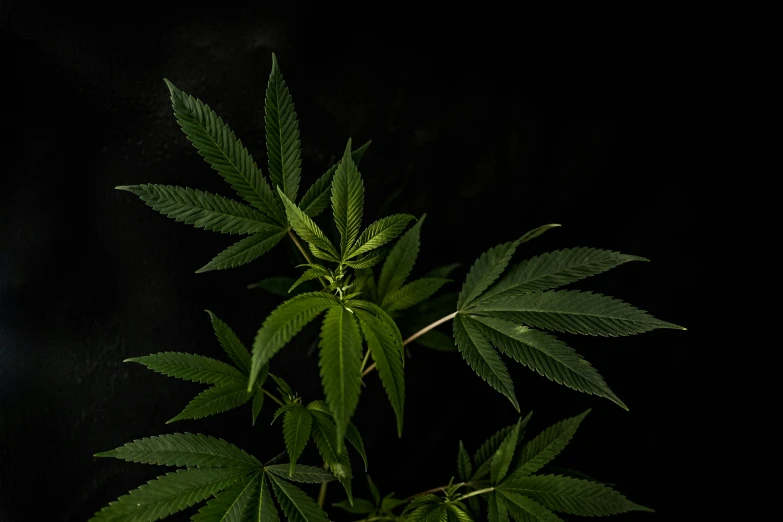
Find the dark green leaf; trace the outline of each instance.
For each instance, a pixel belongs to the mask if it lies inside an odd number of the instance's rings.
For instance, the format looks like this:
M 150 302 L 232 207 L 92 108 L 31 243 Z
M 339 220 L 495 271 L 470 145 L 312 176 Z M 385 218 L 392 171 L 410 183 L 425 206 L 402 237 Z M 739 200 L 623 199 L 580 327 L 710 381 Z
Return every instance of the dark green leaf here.
M 465 449 L 462 440 L 459 441 L 459 446 L 457 462 L 458 475 L 461 481 L 468 481 L 472 474 L 473 468 L 472 463 L 470 457 Z
M 343 157 L 338 165 L 332 184 L 332 191 L 331 198 L 335 223 L 341 237 L 341 259 L 346 259 L 359 235 L 363 211 L 364 197 L 364 190 L 361 177 L 351 156 L 351 141 L 349 138 Z
M 278 229 L 274 229 L 267 233 L 258 233 L 245 238 L 235 243 L 224 250 L 215 257 L 206 265 L 195 272 L 202 273 L 214 270 L 220 270 L 237 267 L 251 262 L 264 254 L 276 245 L 287 233 Z
M 321 509 L 318 504 L 299 488 L 274 474 L 266 474 L 269 478 L 278 501 L 289 522 L 329 522 L 327 516 Z
M 504 503 L 515 520 L 519 522 L 562 522 L 560 518 L 543 506 L 528 497 L 524 496 L 512 491 L 507 491 L 503 489 L 496 489 L 502 497 Z
M 245 520 L 251 520 L 257 509 L 258 496 L 261 474 L 257 473 L 217 495 L 204 506 L 191 518 L 192 522 L 239 522 Z
M 378 248 L 392 241 L 399 236 L 411 220 L 415 220 L 414 216 L 406 214 L 396 214 L 381 219 L 369 225 L 362 233 L 357 240 L 355 245 L 347 255 L 346 258 L 351 259 Z
M 449 279 L 437 278 L 421 278 L 407 284 L 395 291 L 387 293 L 383 301 L 382 306 L 387 312 L 393 312 L 409 308 L 427 299 L 439 290 L 442 286 L 450 281 Z
M 335 476 L 325 468 L 303 465 L 295 465 L 292 473 L 290 464 L 280 464 L 278 465 L 265 466 L 265 470 L 269 472 L 292 481 L 306 483 L 317 483 L 330 482 L 335 480 Z
M 250 369 L 251 356 L 250 353 L 232 329 L 209 310 L 205 310 L 209 315 L 217 338 L 224 350 L 237 367 L 244 373 L 248 373 Z
M 320 228 L 313 222 L 311 218 L 300 209 L 278 187 L 278 193 L 282 201 L 286 211 L 286 215 L 289 222 L 298 235 L 307 242 L 313 255 L 322 259 L 326 258 L 330 260 L 337 257 L 337 252 L 329 240 Z
M 296 461 L 302 453 L 310 436 L 311 422 L 312 421 L 310 413 L 305 407 L 300 404 L 292 404 L 286 411 L 283 423 L 283 430 L 285 443 L 290 459 L 290 463 L 289 476 L 293 475 Z
M 246 377 L 239 370 L 221 361 L 198 355 L 176 352 L 161 352 L 156 354 L 126 359 L 122 362 L 135 362 L 141 364 L 154 371 L 167 376 L 204 384 L 213 384 L 218 385 L 245 381 Z
M 360 498 L 354 498 L 354 502 L 352 506 L 347 500 L 332 504 L 334 506 L 353 514 L 369 514 L 375 511 L 375 506 L 368 500 Z
M 501 443 L 491 459 L 490 470 L 490 479 L 492 484 L 497 484 L 503 480 L 507 473 L 512 462 L 520 432 L 521 418 L 520 420 Z
M 291 201 L 296 201 L 301 171 L 301 148 L 297 116 L 291 96 L 279 68 L 275 55 L 273 53 L 273 63 L 266 92 L 265 119 L 266 141 L 270 176 L 274 186 L 280 186 Z
M 464 310 L 476 299 L 497 279 L 507 266 L 520 241 L 516 240 L 496 246 L 481 255 L 472 266 L 461 289 L 457 305 L 459 310 Z
M 223 412 L 240 406 L 249 401 L 253 393 L 247 390 L 244 382 L 235 382 L 211 387 L 197 395 L 193 400 L 191 400 L 182 412 L 167 422 L 167 424 L 178 421 L 188 419 L 197 419 Z

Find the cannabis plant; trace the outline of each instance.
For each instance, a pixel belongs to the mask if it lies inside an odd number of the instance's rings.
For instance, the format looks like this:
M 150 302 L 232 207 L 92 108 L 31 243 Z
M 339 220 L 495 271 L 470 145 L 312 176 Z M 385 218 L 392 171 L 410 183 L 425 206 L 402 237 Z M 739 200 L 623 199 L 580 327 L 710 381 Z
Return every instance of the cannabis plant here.
M 510 265 L 519 246 L 558 225 L 545 225 L 486 251 L 473 263 L 458 293 L 439 294 L 456 265 L 434 268 L 422 279 L 408 280 L 418 256 L 423 217 L 396 213 L 363 226 L 364 188 L 358 166 L 369 143 L 354 149 L 350 138 L 340 160 L 312 183 L 300 198 L 301 168 L 298 120 L 290 94 L 274 56 L 264 106 L 269 179 L 227 125 L 207 105 L 167 82 L 177 122 L 200 154 L 237 193 L 242 202 L 192 188 L 150 184 L 117 187 L 140 197 L 148 206 L 177 221 L 224 234 L 244 236 L 197 271 L 224 270 L 255 261 L 288 236 L 301 254 L 301 276 L 294 281 L 270 277 L 254 285 L 286 296 L 286 300 L 267 315 L 248 349 L 231 328 L 212 312 L 207 312 L 225 361 L 190 353 L 164 352 L 127 359 L 159 373 L 208 386 L 168 422 L 203 418 L 251 403 L 249 423 L 254 426 L 265 402 L 273 401 L 272 431 L 282 428 L 281 451 L 255 457 L 221 438 L 185 432 L 139 439 L 97 456 L 178 468 L 148 482 L 100 510 L 92 520 L 155 521 L 206 500 L 192 521 L 279 521 L 281 509 L 285 519 L 297 522 L 328 521 L 325 510 L 328 482 L 338 481 L 346 497 L 328 504 L 365 521 L 560 521 L 555 512 L 585 516 L 610 515 L 635 510 L 650 511 L 610 488 L 575 472 L 559 473 L 549 464 L 567 445 L 587 413 L 562 421 L 525 440 L 530 413 L 491 436 L 471 457 L 460 441 L 455 475 L 448 484 L 404 498 L 381 494 L 367 475 L 373 499 L 353 498 L 354 452 L 366 474 L 370 462 L 361 435 L 351 420 L 360 399 L 363 381 L 377 372 L 396 417 L 397 435 L 403 435 L 406 345 L 413 343 L 440 350 L 458 351 L 476 374 L 520 409 L 503 355 L 556 383 L 624 405 L 594 368 L 554 333 L 612 337 L 636 334 L 660 328 L 681 328 L 614 298 L 587 291 L 560 289 L 570 283 L 643 258 L 595 248 L 562 249 Z M 302 397 L 284 380 L 272 372 L 276 356 L 309 322 L 320 320 L 319 363 L 323 397 Z M 332 238 L 313 220 L 330 206 L 337 234 Z M 311 439 L 322 460 L 305 464 L 299 461 Z M 453 337 L 434 328 L 451 320 Z

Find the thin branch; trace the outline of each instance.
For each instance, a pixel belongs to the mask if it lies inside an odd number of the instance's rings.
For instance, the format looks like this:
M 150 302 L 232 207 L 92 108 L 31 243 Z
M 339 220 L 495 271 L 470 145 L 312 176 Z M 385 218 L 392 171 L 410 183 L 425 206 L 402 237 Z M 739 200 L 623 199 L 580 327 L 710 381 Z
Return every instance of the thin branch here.
M 449 485 L 445 485 L 420 492 L 410 496 L 404 500 L 410 501 L 416 497 L 431 493 L 435 493 L 443 491 L 449 487 Z M 464 483 L 459 483 L 451 486 L 460 487 L 471 484 L 470 482 L 462 482 Z
M 284 406 L 285 404 L 281 400 L 271 393 L 265 389 L 261 388 L 263 392 L 279 405 Z
M 309 264 L 313 264 L 313 261 L 306 251 L 302 246 L 291 228 L 288 229 L 288 234 L 294 243 L 305 259 Z M 325 289 L 328 286 L 324 280 L 320 277 L 317 277 L 319 281 Z
M 477 490 L 471 492 L 456 498 L 455 501 L 460 501 L 467 498 L 475 496 L 480 495 L 494 491 L 495 487 L 492 487 L 488 488 Z
M 319 492 L 318 499 L 318 505 L 323 508 L 325 502 L 327 490 L 328 482 L 322 482 L 321 485 Z M 324 460 L 324 468 L 327 468 L 327 464 Z

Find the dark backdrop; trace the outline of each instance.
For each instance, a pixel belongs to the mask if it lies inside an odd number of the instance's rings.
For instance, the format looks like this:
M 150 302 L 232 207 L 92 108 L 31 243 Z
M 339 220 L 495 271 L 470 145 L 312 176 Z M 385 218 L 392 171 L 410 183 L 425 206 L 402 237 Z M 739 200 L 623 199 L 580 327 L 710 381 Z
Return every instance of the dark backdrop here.
M 649 257 L 652 264 L 628 264 L 588 282 L 589 288 L 623 298 L 664 319 L 688 326 L 693 322 L 687 301 L 694 267 L 687 236 L 697 213 L 688 161 L 689 127 L 674 95 L 680 64 L 637 19 L 622 36 L 579 21 L 538 33 L 536 17 L 515 20 L 497 11 L 425 19 L 375 7 L 363 16 L 292 4 L 282 9 L 239 9 L 228 15 L 205 14 L 196 8 L 135 7 L 115 14 L 5 3 L 2 9 L 8 151 L 3 156 L 0 273 L 0 521 L 84 520 L 111 500 L 162 471 L 146 466 L 92 458 L 92 454 L 140 437 L 177 431 L 198 431 L 225 438 L 266 459 L 283 449 L 279 424 L 269 428 L 272 410 L 267 404 L 260 425 L 250 429 L 248 406 L 207 420 L 164 425 L 202 387 L 169 379 L 121 360 L 168 349 L 220 357 L 204 308 L 225 319 L 247 344 L 278 298 L 244 286 L 267 275 L 295 275 L 287 243 L 248 267 L 198 275 L 193 272 L 231 242 L 229 238 L 173 223 L 114 186 L 145 182 L 185 185 L 230 194 L 220 178 L 199 158 L 173 120 L 163 76 L 210 104 L 233 128 L 259 160 L 264 160 L 262 97 L 275 51 L 299 112 L 303 146 L 303 185 L 310 184 L 342 151 L 347 137 L 374 142 L 362 165 L 369 219 L 391 212 L 428 213 L 417 272 L 460 260 L 457 282 L 481 251 L 547 222 L 565 225 L 522 247 L 524 257 L 561 247 L 594 246 Z M 694 396 L 686 377 L 694 365 L 693 332 L 662 331 L 621 339 L 570 338 L 572 344 L 592 362 L 631 409 L 629 414 L 607 401 L 575 393 L 510 363 L 522 409 L 534 409 L 533 431 L 592 406 L 593 412 L 559 463 L 615 484 L 633 500 L 656 508 L 661 515 L 633 514 L 616 520 L 669 520 L 686 489 L 664 484 L 661 477 L 676 465 L 684 476 L 693 473 L 688 455 L 696 429 L 690 415 Z M 396 439 L 393 415 L 377 379 L 370 378 L 355 418 L 368 447 L 371 474 L 382 490 L 405 496 L 446 482 L 454 471 L 459 438 L 473 451 L 488 435 L 516 419 L 510 404 L 473 373 L 459 356 L 415 348 L 406 369 L 407 399 L 404 437 Z M 310 400 L 320 395 L 312 330 L 275 357 L 274 369 Z M 364 481 L 355 480 L 355 492 L 367 496 Z M 342 499 L 339 488 L 331 487 L 330 501 Z

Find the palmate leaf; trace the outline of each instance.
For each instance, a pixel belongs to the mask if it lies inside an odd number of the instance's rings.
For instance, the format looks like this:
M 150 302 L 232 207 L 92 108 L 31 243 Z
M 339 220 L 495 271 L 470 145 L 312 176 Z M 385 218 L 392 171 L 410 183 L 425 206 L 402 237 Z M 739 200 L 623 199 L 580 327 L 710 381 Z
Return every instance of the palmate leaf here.
M 386 295 L 397 290 L 402 286 L 412 270 L 418 255 L 420 247 L 420 229 L 426 217 L 425 213 L 396 243 L 388 255 L 381 271 L 377 286 L 378 300 L 383 301 Z
M 411 220 L 415 220 L 414 216 L 406 214 L 395 214 L 380 219 L 371 224 L 361 233 L 354 246 L 347 255 L 345 259 L 351 259 L 366 253 L 382 246 L 392 241 L 399 236 Z
M 285 216 L 266 180 L 246 149 L 229 128 L 210 108 L 199 100 L 186 94 L 164 79 L 169 89 L 176 118 L 182 129 L 201 155 L 232 187 L 243 199 L 264 213 L 278 225 L 282 226 L 286 224 Z
M 513 424 L 499 431 L 482 444 L 476 453 L 475 460 L 477 467 L 470 480 L 474 481 L 482 478 L 490 473 L 493 459 L 495 453 L 506 438 L 517 425 Z M 524 436 L 524 431 L 532 416 L 532 411 L 519 421 L 519 434 L 517 440 L 517 447 Z
M 277 510 L 274 504 L 270 490 L 269 481 L 266 474 L 263 474 L 260 486 L 259 502 L 257 507 L 256 516 L 252 518 L 252 522 L 279 522 L 279 518 Z M 251 522 L 249 521 L 241 521 L 244 522 Z
M 533 499 L 548 508 L 558 512 L 582 516 L 608 516 L 633 511 L 644 511 L 653 512 L 653 510 L 629 501 L 625 496 L 609 487 L 595 482 L 557 475 L 533 475 L 535 476 L 520 477 L 502 484 L 502 490 L 517 493 Z
M 199 355 L 177 352 L 162 352 L 154 354 L 127 359 L 122 361 L 139 363 L 156 372 L 164 375 L 198 383 L 219 385 L 231 383 L 242 383 L 247 378 L 239 370 L 227 364 L 217 360 Z
M 310 292 L 293 297 L 279 306 L 268 316 L 254 339 L 251 370 L 247 387 L 251 390 L 261 368 L 307 324 L 327 308 L 340 304 L 333 295 L 323 292 Z
M 481 296 L 482 301 L 501 299 L 537 290 L 543 291 L 562 286 L 598 274 L 625 263 L 632 261 L 649 261 L 644 258 L 611 251 L 591 248 L 575 248 L 555 251 L 525 260 L 514 267 L 494 286 Z
M 320 342 L 320 373 L 327 404 L 335 419 L 337 430 L 337 438 L 342 439 L 345 435 L 347 425 L 358 403 L 361 386 L 362 338 L 354 314 L 338 305 L 327 312 L 323 321 Z
M 241 522 L 252 520 L 257 510 L 257 505 L 259 498 L 259 490 L 261 478 L 261 473 L 256 473 L 219 494 L 204 505 L 192 518 L 192 522 Z
M 490 467 L 490 480 L 492 484 L 497 484 L 501 482 L 506 475 L 512 462 L 513 457 L 515 452 L 520 433 L 521 418 L 499 446 L 492 457 Z
M 382 303 L 382 307 L 388 312 L 393 312 L 403 310 L 411 307 L 427 299 L 435 293 L 445 284 L 452 280 L 441 278 L 422 278 L 413 281 L 392 292 L 387 294 Z
M 182 420 L 191 419 L 197 419 L 223 412 L 241 406 L 250 400 L 255 390 L 247 390 L 244 381 L 240 381 L 211 387 L 198 394 L 193 400 L 191 400 L 182 412 L 165 423 L 167 424 Z
M 102 509 L 90 520 L 94 522 L 124 520 L 138 522 L 152 522 L 184 509 L 210 497 L 240 481 L 248 474 L 248 470 L 241 470 L 230 468 L 218 468 L 200 469 L 196 468 L 167 473 L 130 492 Z
M 468 481 L 472 474 L 473 466 L 470 457 L 465 449 L 463 442 L 460 439 L 457 462 L 458 477 L 463 481 Z
M 349 422 L 346 432 L 346 438 L 354 447 L 364 460 L 366 470 L 367 464 L 367 457 L 363 441 L 359 432 L 355 425 Z M 325 402 L 319 400 L 315 400 L 308 404 L 307 409 L 312 412 L 313 411 L 322 413 L 329 420 L 331 428 L 327 427 L 323 427 L 322 432 L 334 433 L 336 438 L 336 429 L 334 425 L 332 414 Z
M 218 195 L 186 187 L 152 184 L 142 184 L 129 186 L 119 186 L 115 189 L 131 192 L 136 195 L 152 208 L 164 215 L 180 223 L 189 224 L 201 229 L 228 234 L 245 234 L 266 233 L 280 230 L 280 226 L 253 208 Z
M 496 490 L 503 499 L 503 502 L 508 509 L 512 517 L 518 522 L 563 522 L 560 518 L 552 512 L 531 498 L 521 495 L 513 491 L 497 488 Z
M 331 198 L 335 223 L 341 237 L 340 259 L 346 259 L 359 235 L 364 203 L 364 189 L 361 177 L 351 156 L 351 141 L 349 138 L 343 157 L 338 165 L 332 184 Z
M 329 522 L 327 515 L 321 509 L 318 504 L 299 488 L 274 474 L 267 474 L 277 499 L 289 522 Z
M 209 310 L 205 310 L 209 316 L 216 336 L 221 346 L 229 357 L 240 370 L 245 373 L 249 372 L 250 368 L 251 357 L 250 353 L 232 329 Z
M 276 57 L 273 52 L 272 59 L 272 67 L 266 92 L 265 111 L 265 121 L 266 141 L 270 176 L 274 186 L 279 186 L 291 201 L 296 201 L 301 171 L 301 147 L 297 117 L 291 95 L 280 71 Z
M 289 471 L 289 476 L 293 475 L 297 460 L 304 450 L 310 436 L 310 432 L 312 419 L 310 413 L 305 407 L 300 404 L 292 404 L 286 410 L 283 422 L 283 431 L 286 448 L 288 452 L 290 460 Z
M 332 178 L 337 169 L 338 164 L 334 164 L 329 170 L 318 179 L 307 191 L 300 202 L 299 207 L 311 218 L 316 216 L 326 208 L 330 202 Z M 351 153 L 354 163 L 358 167 L 362 157 L 372 142 L 368 140 L 365 144 Z
M 289 464 L 279 464 L 279 465 L 264 466 L 265 471 L 269 472 L 292 481 L 306 483 L 317 483 L 330 482 L 335 480 L 335 476 L 326 469 L 312 466 L 300 465 L 295 465 L 292 472 Z
M 627 410 L 626 406 L 609 388 L 597 371 L 583 358 L 563 342 L 545 333 L 498 318 L 490 317 L 472 316 L 479 324 L 479 328 L 485 336 L 498 350 L 553 381 L 579 391 L 607 398 Z
M 278 193 L 285 207 L 287 218 L 293 228 L 299 236 L 307 242 L 313 255 L 322 259 L 333 260 L 338 256 L 337 251 L 320 228 L 313 222 L 311 218 L 300 209 L 286 196 L 280 188 L 278 188 Z
M 111 457 L 131 462 L 182 467 L 225 467 L 243 469 L 261 468 L 261 464 L 257 459 L 234 445 L 221 439 L 201 434 L 185 433 L 176 433 L 139 439 L 133 441 L 113 450 L 96 454 L 97 457 Z
M 513 383 L 505 365 L 495 350 L 481 333 L 478 328 L 475 321 L 462 315 L 457 315 L 454 320 L 454 338 L 463 357 L 477 374 L 495 389 L 509 398 L 515 408 L 519 411 L 519 405 L 515 396 Z
M 379 306 L 366 300 L 356 299 L 351 299 L 346 302 L 347 306 L 353 310 L 357 309 L 364 310 L 371 313 L 383 323 L 390 333 L 392 340 L 401 357 L 404 361 L 404 350 L 402 336 L 394 320 Z
M 267 232 L 254 234 L 241 240 L 230 246 L 219 254 L 203 267 L 196 271 L 196 273 L 202 273 L 214 270 L 220 270 L 237 267 L 251 262 L 272 249 L 286 235 L 286 231 L 278 229 L 272 229 Z
M 479 304 L 471 311 L 479 313 L 488 314 L 545 329 L 563 332 L 603 336 L 620 336 L 641 333 L 659 328 L 684 329 L 679 326 L 659 320 L 637 308 L 617 299 L 590 292 L 559 290 L 561 291 L 533 292 L 518 296 Z
M 505 269 L 519 244 L 519 240 L 505 243 L 492 248 L 480 256 L 473 265 L 467 276 L 459 295 L 458 302 L 458 309 L 462 310 L 466 308 L 486 290 L 500 275 Z

